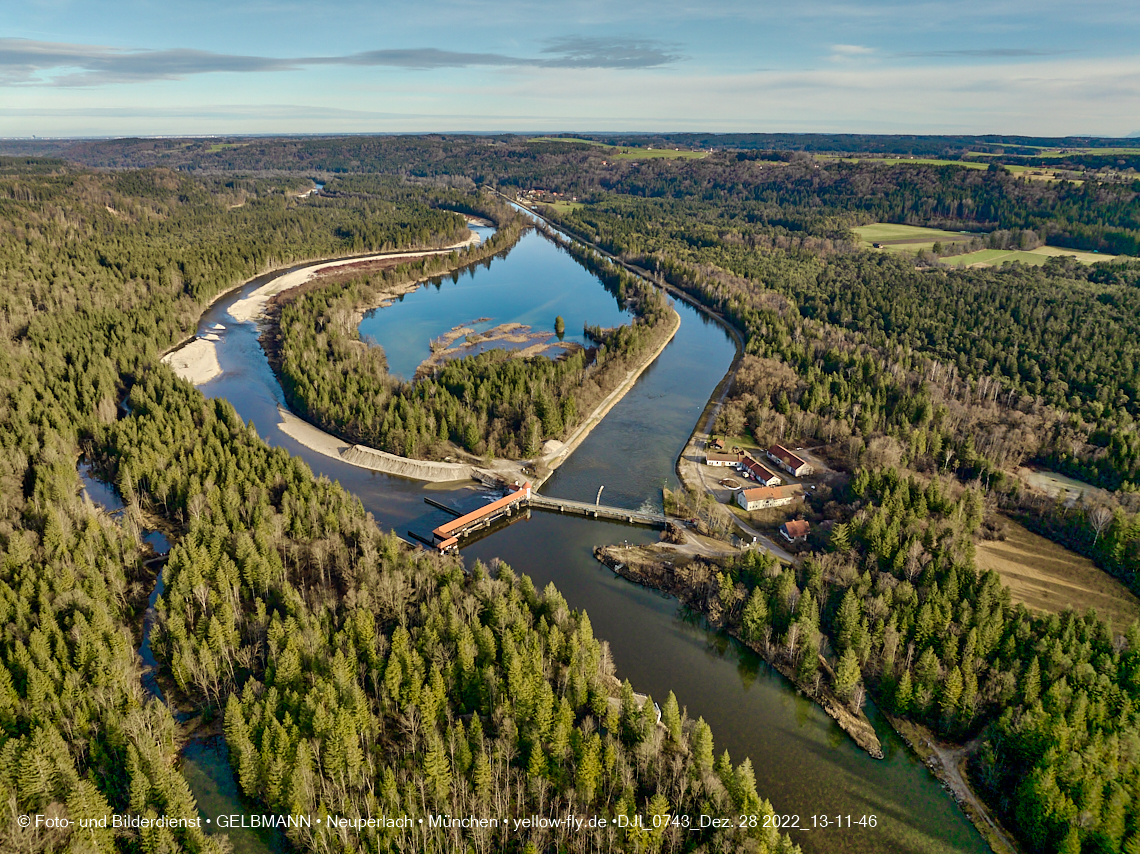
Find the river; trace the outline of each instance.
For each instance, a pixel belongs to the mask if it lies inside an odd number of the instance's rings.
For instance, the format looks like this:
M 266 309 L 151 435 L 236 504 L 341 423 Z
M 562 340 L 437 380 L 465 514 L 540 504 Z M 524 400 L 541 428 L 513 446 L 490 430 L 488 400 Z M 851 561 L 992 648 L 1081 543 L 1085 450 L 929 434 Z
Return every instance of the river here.
M 702 716 L 712 726 L 718 752 L 728 748 L 736 764 L 751 756 L 760 794 L 771 801 L 777 813 L 798 815 L 800 828 L 790 833 L 808 854 L 895 852 L 937 854 L 986 852 L 988 846 L 940 785 L 872 709 L 871 716 L 887 757 L 879 762 L 865 755 L 832 721 L 755 655 L 671 599 L 618 578 L 592 558 L 594 544 L 652 541 L 657 532 L 594 520 L 537 512 L 466 546 L 464 556 L 470 560 L 501 558 L 541 586 L 553 581 L 572 607 L 588 611 L 596 636 L 609 642 L 619 676 L 661 702 L 672 689 L 691 717 Z M 674 464 L 707 400 L 734 357 L 734 343 L 725 329 L 686 303 L 676 303 L 682 323 L 677 335 L 627 394 L 542 488 L 548 495 L 592 501 L 603 484 L 606 503 L 625 507 L 660 506 L 662 485 L 676 486 Z M 218 334 L 217 355 L 224 373 L 200 388 L 207 396 L 227 398 L 245 420 L 252 419 L 265 440 L 305 459 L 314 471 L 332 477 L 357 496 L 382 526 L 426 531 L 451 517 L 424 504 L 426 494 L 463 506 L 480 500 L 478 491 L 467 485 L 426 485 L 354 467 L 306 449 L 278 429 L 278 409 L 284 398 L 258 343 L 255 324 L 234 322 L 227 308 L 272 277 L 260 277 L 216 303 L 201 317 L 199 334 Z M 562 294 L 542 303 L 544 316 L 562 312 L 580 289 L 602 290 L 600 283 L 557 246 L 531 232 L 507 256 L 473 268 L 470 287 L 495 289 L 507 275 Z M 812 815 L 877 816 L 876 828 L 812 829 Z M 222 746 L 214 748 L 206 764 L 215 772 L 210 793 L 188 772 L 196 796 L 218 796 Z M 443 286 L 424 295 L 441 303 L 460 289 Z M 510 305 L 495 314 L 515 316 Z M 388 349 L 396 342 L 377 339 Z

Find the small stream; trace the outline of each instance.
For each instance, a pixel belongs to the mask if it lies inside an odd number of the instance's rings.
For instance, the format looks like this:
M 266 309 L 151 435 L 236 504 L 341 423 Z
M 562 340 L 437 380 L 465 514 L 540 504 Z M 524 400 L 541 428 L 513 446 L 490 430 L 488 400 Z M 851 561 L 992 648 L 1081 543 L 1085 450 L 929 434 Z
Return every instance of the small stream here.
M 228 749 L 222 735 L 189 738 L 180 752 L 180 769 L 188 783 L 202 818 L 247 813 L 260 810 L 241 793 L 229 761 Z M 197 714 L 180 712 L 169 704 L 156 677 L 159 667 L 151 647 L 151 636 L 156 617 L 155 604 L 164 591 L 164 559 L 172 547 L 168 539 L 161 531 L 143 531 L 142 539 L 152 547 L 156 556 L 147 560 L 148 565 L 161 563 L 143 618 L 143 631 L 138 653 L 144 665 L 141 681 L 145 690 L 165 705 L 178 723 L 185 723 Z M 203 825 L 207 833 L 226 835 L 235 854 L 284 854 L 288 849 L 285 836 L 279 830 L 267 828 L 235 828 L 221 831 L 212 823 Z M 96 479 L 87 463 L 80 462 L 79 473 L 85 496 L 114 517 L 120 515 L 126 505 L 115 486 Z

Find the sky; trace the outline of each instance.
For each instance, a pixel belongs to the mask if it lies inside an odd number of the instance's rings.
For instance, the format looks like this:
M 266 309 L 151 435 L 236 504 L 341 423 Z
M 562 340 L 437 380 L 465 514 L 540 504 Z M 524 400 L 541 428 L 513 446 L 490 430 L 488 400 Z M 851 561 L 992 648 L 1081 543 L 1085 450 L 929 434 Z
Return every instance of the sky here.
M 0 27 L 0 137 L 313 133 L 629 131 L 935 133 L 1128 136 L 1140 133 L 1140 4 L 1114 0 L 813 0 L 499 0 L 293 2 L 289 0 L 8 0 Z

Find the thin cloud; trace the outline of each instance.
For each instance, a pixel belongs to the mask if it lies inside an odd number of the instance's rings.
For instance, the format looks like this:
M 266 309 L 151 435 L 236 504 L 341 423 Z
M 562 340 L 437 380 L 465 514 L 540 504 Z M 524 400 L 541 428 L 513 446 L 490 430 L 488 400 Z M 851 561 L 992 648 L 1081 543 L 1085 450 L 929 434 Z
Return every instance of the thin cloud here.
M 544 64 L 550 67 L 610 68 L 652 68 L 674 63 L 685 58 L 675 51 L 675 46 L 652 40 L 633 40 L 566 37 L 549 40 L 542 53 L 557 55 L 554 59 L 548 60 Z
M 875 53 L 875 49 L 867 46 L 846 44 L 836 44 L 831 46 L 831 49 L 834 54 L 845 56 L 861 56 Z
M 1037 57 L 1057 56 L 1077 52 L 1069 49 L 997 48 L 980 49 L 940 50 L 903 52 L 891 54 L 892 57 L 905 58 L 950 57 L 989 58 Z
M 570 37 L 549 40 L 538 57 L 523 57 L 492 53 L 474 53 L 425 48 L 368 51 L 342 56 L 280 58 L 224 54 L 190 49 L 140 50 L 104 46 L 46 42 L 0 37 L 0 85 L 87 86 L 178 79 L 205 73 L 257 73 L 293 71 L 312 66 L 342 65 L 427 70 L 449 68 L 490 67 L 649 69 L 671 64 L 683 58 L 672 45 L 650 40 L 597 39 Z

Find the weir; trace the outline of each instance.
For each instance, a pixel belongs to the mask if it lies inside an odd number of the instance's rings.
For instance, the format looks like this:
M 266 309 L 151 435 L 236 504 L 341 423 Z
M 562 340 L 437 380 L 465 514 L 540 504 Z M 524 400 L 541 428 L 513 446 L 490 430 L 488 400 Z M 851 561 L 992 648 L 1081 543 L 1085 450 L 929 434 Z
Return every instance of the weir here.
M 611 520 L 654 527 L 665 527 L 668 520 L 664 514 L 628 509 L 565 499 L 553 498 L 533 493 L 528 503 L 531 508 L 581 515 L 590 518 Z
M 635 510 L 539 495 L 528 483 L 521 484 L 517 483 L 507 488 L 511 491 L 505 496 L 460 517 L 456 510 L 431 498 L 423 499 L 427 503 L 459 517 L 438 527 L 433 530 L 434 544 L 441 552 L 457 551 L 461 539 L 490 525 L 497 520 L 512 515 L 516 509 L 529 508 L 561 513 L 570 513 L 586 517 L 663 528 L 668 520 L 664 514 Z M 414 535 L 418 539 L 426 543 L 424 538 Z

